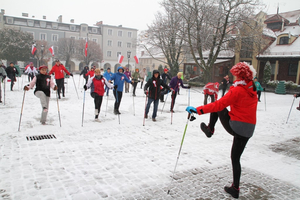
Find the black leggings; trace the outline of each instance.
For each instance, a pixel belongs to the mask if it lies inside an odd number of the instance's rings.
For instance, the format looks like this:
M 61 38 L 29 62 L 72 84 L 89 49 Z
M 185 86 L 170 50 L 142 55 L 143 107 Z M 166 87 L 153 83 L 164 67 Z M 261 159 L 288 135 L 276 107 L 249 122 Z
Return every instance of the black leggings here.
M 137 80 L 134 80 L 133 87 L 133 93 L 135 96 L 135 93 L 138 82 Z
M 173 110 L 174 107 L 177 94 L 177 92 L 173 91 L 171 97 L 172 99 L 171 104 L 170 111 L 174 111 Z
M 58 88 L 57 93 L 58 91 L 58 96 L 60 97 L 61 90 L 64 97 L 65 91 L 64 82 L 64 78 L 61 79 L 56 79 L 56 83 Z
M 98 94 L 94 92 L 92 93 L 91 94 L 92 98 L 94 98 L 95 109 L 98 109 L 98 113 L 100 113 L 100 110 L 102 102 L 103 96 L 98 95 Z
M 235 133 L 230 126 L 229 122 L 230 118 L 229 114 L 228 116 L 228 111 L 225 107 L 225 109 L 219 112 L 210 114 L 210 121 L 209 126 L 213 131 L 214 129 L 215 123 L 217 122 L 218 118 L 219 118 L 223 126 L 227 132 L 234 136 L 231 152 L 231 158 L 233 174 L 233 183 L 236 188 L 239 188 L 240 179 L 241 173 L 241 169 L 240 158 L 249 139 L 249 138 L 241 136 Z
M 119 110 L 120 103 L 122 98 L 122 92 L 119 91 L 118 90 L 116 95 L 116 90 L 113 90 L 113 93 L 115 97 L 115 101 L 114 108 L 115 110 Z

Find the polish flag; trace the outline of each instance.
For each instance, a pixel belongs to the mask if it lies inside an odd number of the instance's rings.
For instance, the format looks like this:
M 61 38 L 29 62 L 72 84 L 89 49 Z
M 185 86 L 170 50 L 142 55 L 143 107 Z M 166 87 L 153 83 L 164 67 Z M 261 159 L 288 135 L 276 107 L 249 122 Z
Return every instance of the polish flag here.
M 87 57 L 88 43 L 88 38 L 86 38 L 85 51 L 85 56 Z
M 134 58 L 136 62 L 137 65 L 139 62 L 139 58 L 136 56 L 134 56 Z
M 37 49 L 34 43 L 32 46 L 32 50 L 31 51 L 32 55 L 35 55 L 35 53 Z
M 121 64 L 124 58 L 124 56 L 120 54 L 119 53 L 118 59 L 118 63 L 120 63 Z
M 54 56 L 54 49 L 52 45 L 49 49 L 50 53 L 51 51 L 52 56 Z

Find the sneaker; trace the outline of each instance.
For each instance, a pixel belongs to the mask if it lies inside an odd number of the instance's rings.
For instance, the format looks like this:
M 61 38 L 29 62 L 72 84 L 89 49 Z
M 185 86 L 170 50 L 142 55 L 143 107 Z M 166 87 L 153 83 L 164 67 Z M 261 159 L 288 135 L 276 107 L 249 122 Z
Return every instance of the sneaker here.
M 64 93 L 63 96 L 64 97 L 65 97 Z
M 146 120 L 148 117 L 148 115 L 143 116 L 145 117 Z
M 134 93 L 133 96 L 136 96 Z
M 41 122 L 42 125 L 46 125 L 46 123 L 45 122 Z
M 300 111 L 300 107 L 295 108 Z
M 116 109 L 114 109 L 114 114 L 117 115 L 118 113 Z
M 164 100 L 160 100 L 160 102 L 164 102 Z
M 259 99 L 258 102 L 261 102 Z
M 201 130 L 205 133 L 208 138 L 209 138 L 213 135 L 214 131 L 215 130 L 211 131 L 211 130 L 208 125 L 207 127 L 206 124 L 202 122 L 200 126 Z
M 225 186 L 224 188 L 225 192 L 229 193 L 233 198 L 239 198 L 239 187 L 238 189 L 234 187 L 233 183 L 231 187 Z
M 98 115 L 95 115 L 95 119 L 98 119 Z
M 0 102 L 1 103 L 2 103 L 1 99 Z
M 175 113 L 174 110 L 170 110 L 170 112 Z
M 117 114 L 122 114 L 118 111 L 120 110 L 117 110 Z
M 60 95 L 58 98 L 61 99 Z
M 157 120 L 155 118 L 151 118 L 153 119 L 151 120 L 155 122 Z
M 43 110 L 43 112 L 48 112 L 48 109 L 44 107 Z

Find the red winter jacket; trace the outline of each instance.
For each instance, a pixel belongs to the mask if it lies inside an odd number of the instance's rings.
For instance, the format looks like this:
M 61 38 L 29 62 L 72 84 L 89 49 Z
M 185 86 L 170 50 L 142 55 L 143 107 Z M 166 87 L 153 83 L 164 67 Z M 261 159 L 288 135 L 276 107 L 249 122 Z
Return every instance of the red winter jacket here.
M 90 78 L 94 76 L 95 72 L 93 69 L 89 71 L 84 75 L 88 77 L 89 75 L 90 77 Z
M 64 74 L 63 72 L 67 73 L 69 76 L 70 74 L 66 68 L 65 69 L 64 65 L 60 64 L 58 65 L 54 65 L 49 73 L 50 76 L 52 73 L 55 73 L 55 79 L 60 79 L 64 78 Z
M 229 106 L 231 110 L 229 113 L 230 119 L 233 121 L 243 122 L 255 125 L 256 123 L 256 114 L 258 98 L 257 97 L 257 92 L 253 90 L 253 81 L 246 82 L 244 80 L 240 81 L 235 81 L 233 85 L 230 89 L 227 94 L 226 94 L 220 99 L 212 103 L 203 106 L 197 107 L 198 114 L 211 113 L 220 111 Z

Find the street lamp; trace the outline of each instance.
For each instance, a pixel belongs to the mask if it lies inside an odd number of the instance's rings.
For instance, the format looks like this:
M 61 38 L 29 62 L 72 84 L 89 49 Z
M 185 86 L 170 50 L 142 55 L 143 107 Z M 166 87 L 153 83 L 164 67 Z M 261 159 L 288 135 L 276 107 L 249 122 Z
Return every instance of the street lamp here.
M 41 59 L 40 66 L 41 64 L 43 59 L 44 45 L 41 45 Z
M 127 51 L 128 65 L 128 70 L 129 68 L 129 63 L 130 59 L 131 51 Z

